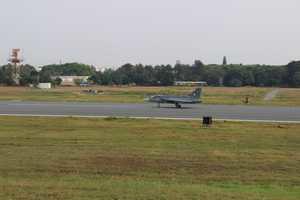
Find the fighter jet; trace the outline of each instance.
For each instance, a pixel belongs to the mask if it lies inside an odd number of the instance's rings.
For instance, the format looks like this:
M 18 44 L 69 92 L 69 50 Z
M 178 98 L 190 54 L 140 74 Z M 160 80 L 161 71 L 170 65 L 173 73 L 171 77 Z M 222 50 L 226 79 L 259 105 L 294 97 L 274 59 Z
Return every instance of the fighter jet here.
M 149 102 L 157 103 L 158 107 L 160 107 L 160 104 L 174 104 L 176 108 L 182 108 L 182 105 L 180 104 L 197 104 L 202 102 L 201 98 L 202 92 L 202 88 L 198 88 L 190 94 L 186 96 L 178 96 L 162 95 L 158 95 L 152 96 L 146 100 Z

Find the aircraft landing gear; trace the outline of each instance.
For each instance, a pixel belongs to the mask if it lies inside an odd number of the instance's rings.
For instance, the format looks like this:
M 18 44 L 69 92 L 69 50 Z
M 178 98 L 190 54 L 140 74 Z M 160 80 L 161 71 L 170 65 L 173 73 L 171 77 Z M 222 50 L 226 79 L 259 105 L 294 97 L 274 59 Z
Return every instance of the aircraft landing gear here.
M 176 108 L 180 108 L 179 109 L 183 107 L 178 103 L 175 104 Z

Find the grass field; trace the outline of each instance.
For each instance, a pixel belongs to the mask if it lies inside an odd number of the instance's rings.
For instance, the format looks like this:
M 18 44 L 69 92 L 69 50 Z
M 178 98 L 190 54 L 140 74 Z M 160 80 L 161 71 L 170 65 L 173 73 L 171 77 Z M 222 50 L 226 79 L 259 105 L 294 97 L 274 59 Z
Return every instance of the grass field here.
M 293 89 L 290 88 L 286 89 L 281 89 L 277 97 L 272 100 L 272 103 L 276 105 L 295 105 L 300 106 L 300 89 Z
M 174 94 L 179 95 L 192 93 L 190 92 L 194 89 L 190 87 L 92 87 L 96 90 L 102 91 L 102 93 L 96 95 L 84 93 L 83 90 L 87 90 L 88 88 L 71 87 L 57 88 L 46 91 L 36 89 L 19 87 L 0 87 L 0 100 L 34 101 L 69 101 L 92 102 L 103 102 L 126 103 L 140 103 L 144 101 L 145 97 L 155 94 Z M 273 90 L 272 88 L 259 88 L 249 87 L 237 88 L 215 87 L 204 87 L 204 93 L 203 100 L 205 104 L 229 104 L 236 105 L 243 104 L 246 96 L 248 96 L 250 101 L 248 105 L 270 105 L 293 106 L 300 106 L 300 89 L 280 89 L 279 95 L 271 101 L 263 101 L 265 95 Z
M 256 200 L 300 200 L 300 125 L 291 124 L 287 125 L 223 122 L 218 122 L 211 128 L 202 128 L 199 122 L 193 121 L 170 121 L 115 119 L 41 118 L 0 117 L 0 199 L 20 199 L 24 200 L 41 199 L 61 200 L 70 199 L 78 200 L 85 199 L 126 199 L 130 200 L 157 199 L 218 199 L 226 200 L 239 199 Z

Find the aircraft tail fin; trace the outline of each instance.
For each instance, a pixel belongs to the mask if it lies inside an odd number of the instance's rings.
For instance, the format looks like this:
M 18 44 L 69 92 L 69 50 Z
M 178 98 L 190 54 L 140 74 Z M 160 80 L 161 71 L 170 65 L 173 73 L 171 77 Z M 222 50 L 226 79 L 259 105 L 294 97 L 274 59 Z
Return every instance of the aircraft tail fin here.
M 197 88 L 196 90 L 192 92 L 189 96 L 190 96 L 196 99 L 200 99 L 202 95 L 202 88 Z

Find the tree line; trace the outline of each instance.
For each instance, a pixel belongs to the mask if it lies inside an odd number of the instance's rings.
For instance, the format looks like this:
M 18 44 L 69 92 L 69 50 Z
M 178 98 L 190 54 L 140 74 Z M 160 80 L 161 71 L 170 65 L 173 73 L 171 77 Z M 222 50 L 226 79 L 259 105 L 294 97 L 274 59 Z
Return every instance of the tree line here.
M 52 77 L 63 76 L 91 76 L 97 72 L 94 67 L 88 65 L 77 63 L 65 63 L 67 64 L 53 65 L 48 65 L 41 67 L 39 72 L 36 67 L 29 65 L 23 65 L 19 66 L 19 85 L 26 86 L 30 84 L 35 85 L 39 83 L 51 82 L 54 85 L 59 85 L 62 81 Z M 14 66 L 9 64 L 0 67 L 0 84 L 12 86 L 17 84 L 14 79 Z
M 126 64 L 115 70 L 109 69 L 102 72 L 100 71 L 96 72 L 89 78 L 93 83 L 101 85 L 110 85 L 114 84 L 119 85 L 125 85 L 132 84 L 144 86 L 166 86 L 173 85 L 175 81 L 205 81 L 212 86 L 221 86 L 238 87 L 242 86 L 275 87 L 300 87 L 300 61 L 295 61 L 283 66 L 259 65 L 232 65 L 234 64 L 229 65 L 225 64 L 221 65 L 205 65 L 200 61 L 195 61 L 194 65 L 178 64 L 174 66 L 168 65 L 146 66 L 139 64 L 138 65 Z
M 52 78 L 56 76 L 90 76 L 89 81 L 94 84 L 101 85 L 129 85 L 152 86 L 168 86 L 173 85 L 175 81 L 205 81 L 212 86 L 227 86 L 231 87 L 250 86 L 285 87 L 300 87 L 300 61 L 294 61 L 282 66 L 260 65 L 235 65 L 233 64 L 227 65 L 226 60 L 224 60 L 222 65 L 204 65 L 201 61 L 197 60 L 193 65 L 181 64 L 179 63 L 174 66 L 168 65 L 156 65 L 156 66 L 137 64 L 138 65 L 126 64 L 116 69 L 107 69 L 103 71 L 97 71 L 93 66 L 77 63 L 69 63 L 58 65 L 51 65 L 43 66 L 39 72 L 35 67 L 30 65 L 22 65 L 20 68 L 20 85 L 36 84 L 40 82 L 51 82 L 54 84 L 60 84 L 59 80 Z M 5 85 L 15 85 L 14 81 L 12 78 L 13 68 L 10 64 L 0 67 L 0 84 Z

